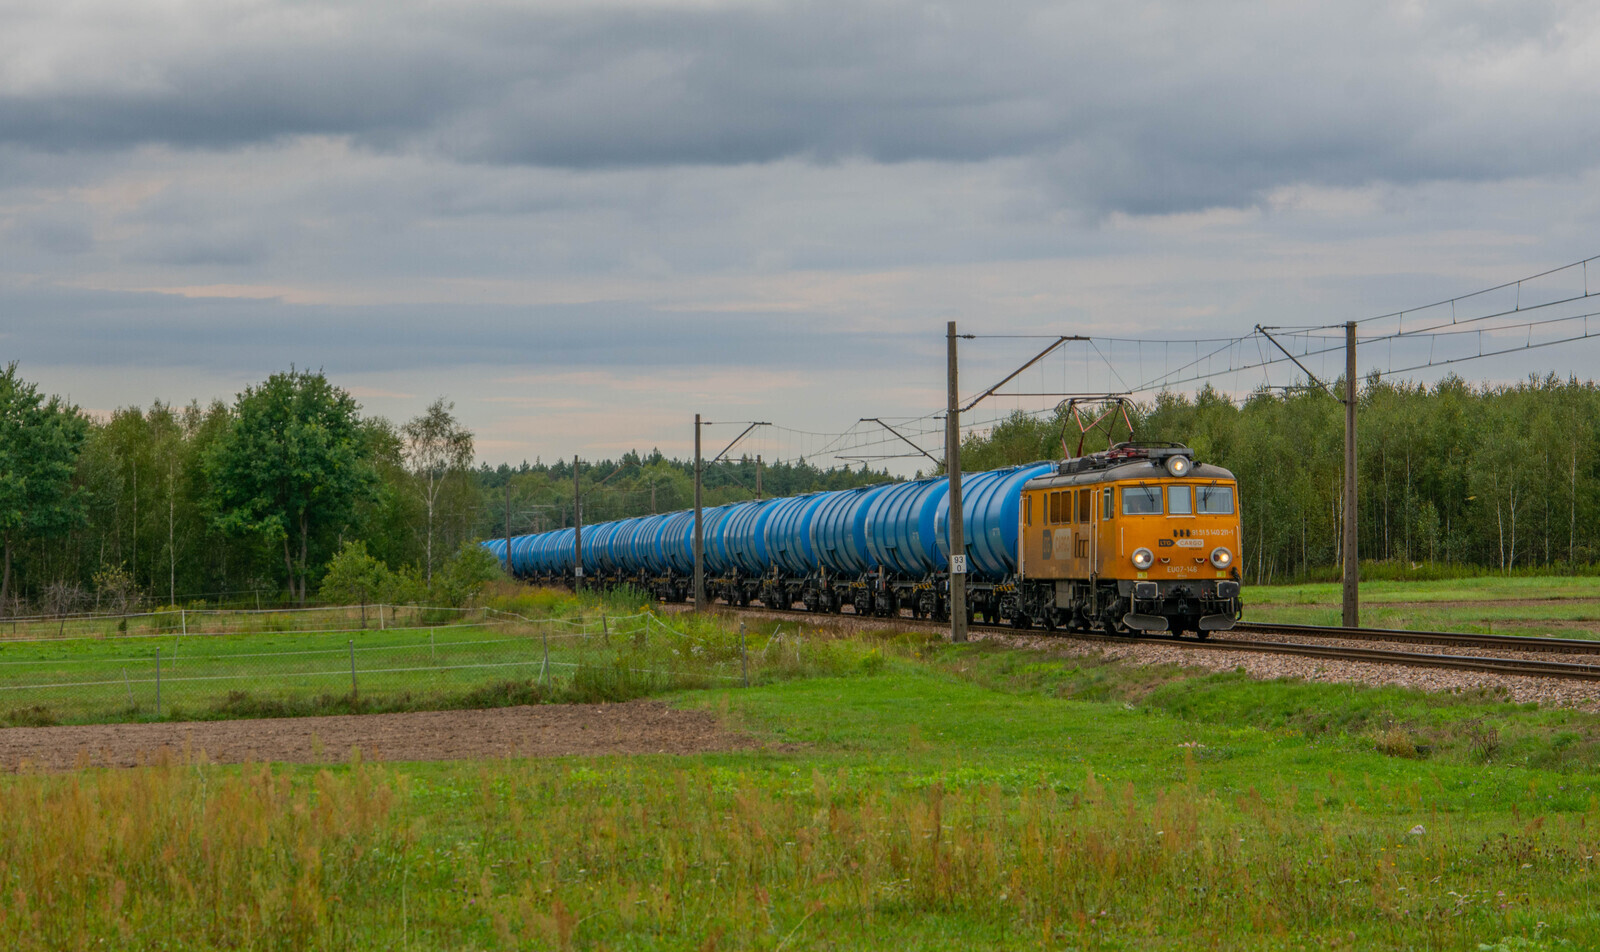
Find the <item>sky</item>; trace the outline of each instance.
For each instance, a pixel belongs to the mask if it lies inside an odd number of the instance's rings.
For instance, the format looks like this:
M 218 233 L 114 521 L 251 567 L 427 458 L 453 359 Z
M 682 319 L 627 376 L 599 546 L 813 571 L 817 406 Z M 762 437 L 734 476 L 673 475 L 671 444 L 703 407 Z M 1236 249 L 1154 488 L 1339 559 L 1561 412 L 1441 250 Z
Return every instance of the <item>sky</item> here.
M 0 0 L 0 360 L 89 410 L 225 399 L 289 366 L 322 370 L 371 412 L 402 422 L 444 395 L 490 462 L 692 451 L 694 413 L 705 414 L 708 456 L 752 421 L 768 421 L 734 451 L 830 464 L 850 458 L 908 473 L 926 458 L 894 459 L 868 416 L 891 421 L 939 456 L 947 321 L 977 338 L 961 342 L 962 392 L 975 397 L 1058 335 L 1081 335 L 1013 384 L 1022 393 L 1188 390 L 1186 364 L 1256 327 L 1309 327 L 1410 311 L 1433 323 L 1589 293 L 1579 268 L 1426 312 L 1416 308 L 1600 255 L 1600 5 L 1571 2 L 967 2 L 641 0 L 315 2 L 311 0 Z M 1361 371 L 1398 369 L 1521 339 L 1505 317 L 1490 334 L 1383 342 L 1407 317 L 1362 324 Z M 1596 377 L 1600 340 L 1404 372 L 1419 381 L 1452 371 L 1475 382 L 1512 382 L 1534 372 Z M 1267 345 L 1258 335 L 1196 366 L 1230 394 L 1294 382 L 1293 368 L 1244 369 Z M 971 425 L 1058 398 L 1001 396 L 967 414 Z M 1338 376 L 1342 354 L 1307 357 L 1312 373 Z M 1290 349 L 1327 350 L 1305 334 Z

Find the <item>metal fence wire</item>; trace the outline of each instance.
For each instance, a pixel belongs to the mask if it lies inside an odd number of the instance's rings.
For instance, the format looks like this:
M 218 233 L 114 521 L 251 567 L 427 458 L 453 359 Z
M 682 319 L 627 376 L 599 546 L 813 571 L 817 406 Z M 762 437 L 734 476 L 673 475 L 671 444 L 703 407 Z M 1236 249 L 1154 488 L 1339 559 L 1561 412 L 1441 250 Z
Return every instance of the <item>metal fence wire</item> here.
M 172 611 L 120 616 L 43 617 L 0 621 L 0 722 L 18 724 L 289 713 L 315 709 L 333 710 L 541 700 L 612 700 L 678 688 L 743 685 L 801 663 L 799 634 L 763 636 L 752 646 L 744 633 L 679 616 L 663 618 L 649 612 L 616 617 L 533 618 L 497 610 L 370 605 L 280 611 Z

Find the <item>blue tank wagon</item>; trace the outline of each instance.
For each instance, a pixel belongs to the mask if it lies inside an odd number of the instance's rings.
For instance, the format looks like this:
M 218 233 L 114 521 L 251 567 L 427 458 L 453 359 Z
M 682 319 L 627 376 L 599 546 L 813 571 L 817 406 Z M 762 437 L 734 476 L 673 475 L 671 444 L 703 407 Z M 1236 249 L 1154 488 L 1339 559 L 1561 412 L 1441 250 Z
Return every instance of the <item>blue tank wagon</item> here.
M 937 478 L 718 506 L 705 509 L 704 561 L 707 598 L 741 606 L 757 603 L 786 610 L 798 603 L 815 612 L 837 612 L 849 604 L 856 614 L 890 617 L 908 610 L 913 616 L 946 620 L 949 612 L 949 481 Z M 1143 450 L 1144 444 L 1118 444 L 1114 451 L 1064 463 L 1043 462 L 963 475 L 962 487 L 969 613 L 1023 627 L 1121 613 L 1140 624 L 1112 617 L 1110 627 L 1153 626 L 1151 604 L 1130 581 L 1130 597 L 1119 591 L 1085 600 L 1095 580 L 1063 583 L 1025 578 L 1021 526 L 1045 525 L 1046 513 L 1024 509 L 1025 490 L 1115 455 L 1119 466 Z M 584 573 L 587 583 L 604 587 L 630 585 L 664 601 L 685 601 L 693 595 L 693 511 L 687 510 L 584 527 Z M 515 577 L 550 584 L 574 583 L 574 529 L 512 537 L 508 555 L 505 539 L 483 542 Z M 1172 596 L 1169 601 L 1214 626 L 1226 611 L 1237 617 L 1239 601 Z M 1157 473 L 1141 455 L 1149 479 L 1183 479 L 1183 474 Z M 1237 572 L 1230 562 L 1213 573 L 1230 578 L 1237 592 Z M 1062 605 L 1056 592 L 1069 592 L 1069 602 Z M 1114 506 L 1106 503 L 1104 519 L 1112 519 Z

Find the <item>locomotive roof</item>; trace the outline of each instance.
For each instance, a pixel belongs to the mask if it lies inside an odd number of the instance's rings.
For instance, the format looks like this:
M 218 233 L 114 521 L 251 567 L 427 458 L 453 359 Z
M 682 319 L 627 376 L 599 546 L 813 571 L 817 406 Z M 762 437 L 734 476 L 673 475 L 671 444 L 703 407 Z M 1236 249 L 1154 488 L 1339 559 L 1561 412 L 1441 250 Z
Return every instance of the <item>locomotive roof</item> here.
M 1178 444 L 1143 445 L 1139 444 L 1120 444 L 1110 451 L 1064 461 L 1058 464 L 1054 473 L 1039 476 L 1026 482 L 1024 489 L 1100 484 L 1111 481 L 1153 479 L 1172 479 L 1165 466 L 1167 457 L 1178 455 L 1194 458 L 1192 448 Z M 1189 472 L 1178 478 L 1186 480 L 1231 480 L 1235 478 L 1232 472 L 1219 466 L 1196 462 Z

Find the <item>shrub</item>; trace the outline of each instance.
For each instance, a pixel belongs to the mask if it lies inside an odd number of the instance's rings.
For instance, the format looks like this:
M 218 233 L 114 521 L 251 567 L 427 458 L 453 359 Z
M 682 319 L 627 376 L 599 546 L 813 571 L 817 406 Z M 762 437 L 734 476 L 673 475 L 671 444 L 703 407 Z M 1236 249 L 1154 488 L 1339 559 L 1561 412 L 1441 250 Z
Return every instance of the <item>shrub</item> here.
M 346 542 L 338 554 L 331 560 L 319 590 L 319 596 L 323 601 L 338 604 L 359 604 L 362 608 L 362 625 L 366 624 L 365 608 L 367 604 L 384 600 L 396 587 L 394 575 L 385 564 L 369 555 L 364 541 Z
M 477 596 L 489 582 L 504 577 L 499 561 L 493 554 L 478 544 L 469 542 L 462 545 L 434 575 L 430 589 L 430 601 L 440 604 L 459 607 L 465 605 Z

